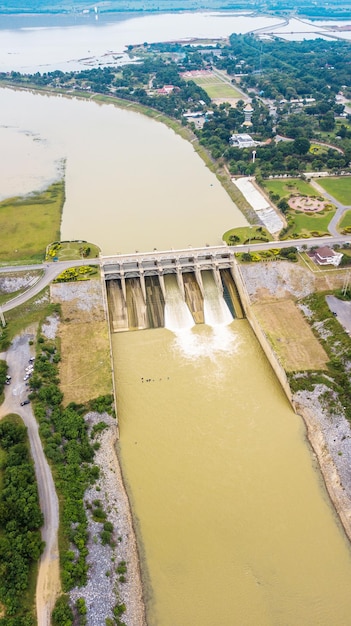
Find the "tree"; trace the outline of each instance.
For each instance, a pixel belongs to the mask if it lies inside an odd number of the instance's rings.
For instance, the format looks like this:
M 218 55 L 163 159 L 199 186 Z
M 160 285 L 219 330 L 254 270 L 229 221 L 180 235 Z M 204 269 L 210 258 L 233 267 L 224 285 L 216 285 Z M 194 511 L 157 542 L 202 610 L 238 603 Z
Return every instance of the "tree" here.
M 310 149 L 310 141 L 305 137 L 296 137 L 296 138 L 293 143 L 293 149 L 296 154 L 302 155 L 307 154 Z

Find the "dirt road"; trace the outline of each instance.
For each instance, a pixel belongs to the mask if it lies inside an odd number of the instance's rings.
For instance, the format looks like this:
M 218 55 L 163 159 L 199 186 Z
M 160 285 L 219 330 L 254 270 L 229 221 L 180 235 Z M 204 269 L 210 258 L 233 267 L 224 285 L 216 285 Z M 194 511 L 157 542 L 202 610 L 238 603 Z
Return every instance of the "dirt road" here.
M 41 509 L 44 517 L 44 524 L 42 528 L 42 538 L 46 545 L 40 560 L 36 592 L 37 626 L 50 626 L 51 620 L 51 612 L 60 589 L 59 565 L 57 537 L 59 520 L 59 512 L 58 503 L 51 471 L 45 457 L 38 431 L 38 426 L 30 404 L 21 407 L 20 403 L 27 398 L 28 388 L 23 380 L 30 356 L 35 356 L 30 353 L 29 340 L 33 338 L 29 333 L 20 336 L 15 339 L 6 354 L 1 356 L 7 360 L 9 369 L 8 373 L 12 377 L 11 384 L 5 387 L 5 401 L 0 407 L 0 418 L 10 413 L 15 413 L 21 416 L 27 428 L 31 451 L 34 462 Z

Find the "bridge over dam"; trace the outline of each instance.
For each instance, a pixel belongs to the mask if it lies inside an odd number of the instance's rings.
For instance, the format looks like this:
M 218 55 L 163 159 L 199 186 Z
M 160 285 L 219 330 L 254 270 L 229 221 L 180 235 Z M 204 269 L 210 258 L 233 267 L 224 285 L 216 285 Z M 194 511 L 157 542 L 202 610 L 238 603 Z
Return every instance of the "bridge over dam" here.
M 180 250 L 158 251 L 101 257 L 102 274 L 106 284 L 107 298 L 110 322 L 112 332 L 161 327 L 179 328 L 196 324 L 211 323 L 224 323 L 244 316 L 242 307 L 235 281 L 234 266 L 235 262 L 233 249 L 224 246 L 200 248 L 188 248 Z

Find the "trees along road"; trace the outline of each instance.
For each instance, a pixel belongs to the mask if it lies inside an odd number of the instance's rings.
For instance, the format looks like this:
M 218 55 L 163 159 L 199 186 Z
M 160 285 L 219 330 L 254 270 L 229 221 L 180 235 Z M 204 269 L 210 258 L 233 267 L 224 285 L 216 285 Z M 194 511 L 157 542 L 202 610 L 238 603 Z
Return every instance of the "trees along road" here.
M 44 523 L 41 531 L 42 539 L 45 543 L 45 549 L 40 559 L 36 591 L 36 598 L 37 620 L 38 626 L 51 626 L 51 613 L 57 596 L 60 592 L 60 582 L 58 540 L 59 512 L 58 501 L 50 468 L 45 457 L 38 431 L 38 424 L 32 410 L 31 404 L 20 406 L 21 402 L 27 398 L 28 390 L 24 381 L 25 369 L 31 356 L 29 342 L 32 337 L 27 333 L 16 338 L 7 352 L 0 356 L 6 358 L 9 370 L 9 374 L 12 378 L 11 384 L 5 386 L 5 401 L 0 407 L 0 418 L 12 413 L 20 415 L 27 428 L 31 452 L 34 462 L 41 510 L 44 518 Z

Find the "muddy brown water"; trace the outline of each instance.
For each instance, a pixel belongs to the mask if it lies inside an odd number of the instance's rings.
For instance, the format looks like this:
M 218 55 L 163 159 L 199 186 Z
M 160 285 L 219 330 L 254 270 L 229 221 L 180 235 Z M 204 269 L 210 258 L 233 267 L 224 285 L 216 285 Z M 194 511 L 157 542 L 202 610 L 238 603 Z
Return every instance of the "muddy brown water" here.
M 326 493 L 319 472 L 306 440 L 302 421 L 292 411 L 246 320 L 231 321 L 209 275 L 204 281 L 205 296 L 204 323 L 195 326 L 193 317 L 179 298 L 176 282 L 168 278 L 164 315 L 165 328 L 115 333 L 112 338 L 115 366 L 122 465 L 137 525 L 150 626 L 236 626 L 294 626 L 298 625 L 343 626 L 349 623 L 351 566 L 350 549 Z M 98 242 L 105 252 L 163 249 L 218 242 L 226 229 L 245 222 L 190 146 L 162 125 L 131 113 L 86 102 L 1 90 L 2 150 L 4 156 L 14 134 L 21 132 L 46 149 L 47 161 L 66 158 L 67 199 L 62 222 L 62 238 L 82 238 Z M 18 183 L 27 177 L 25 167 L 18 175 Z M 45 159 L 38 159 L 38 170 L 45 166 Z

